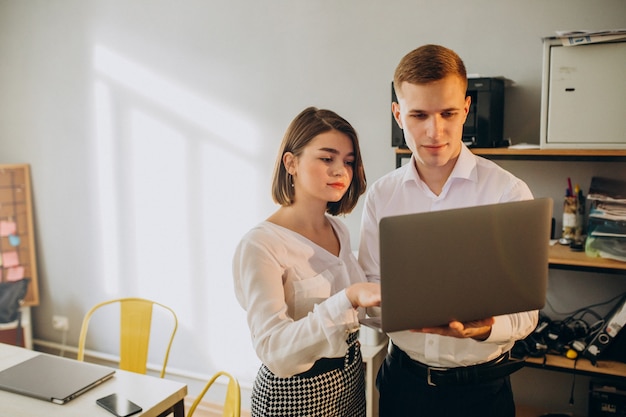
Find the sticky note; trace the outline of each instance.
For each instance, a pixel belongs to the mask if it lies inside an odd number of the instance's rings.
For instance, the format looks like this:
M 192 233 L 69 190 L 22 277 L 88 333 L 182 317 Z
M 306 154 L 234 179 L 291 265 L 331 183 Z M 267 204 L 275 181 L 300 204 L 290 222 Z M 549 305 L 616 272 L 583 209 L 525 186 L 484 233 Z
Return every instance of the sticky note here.
M 24 276 L 24 267 L 19 266 L 21 267 L 18 267 L 6 269 L 7 277 L 6 276 L 7 281 L 16 281 L 22 279 Z
M 4 221 L 0 221 L 0 236 L 8 236 L 12 234 L 15 234 L 17 229 L 16 224 L 15 222 L 11 221 L 6 221 L 2 220 Z
M 6 252 L 2 253 L 2 261 L 3 267 L 8 268 L 16 266 L 20 265 L 19 264 L 19 260 L 17 251 L 12 251 L 10 252 Z

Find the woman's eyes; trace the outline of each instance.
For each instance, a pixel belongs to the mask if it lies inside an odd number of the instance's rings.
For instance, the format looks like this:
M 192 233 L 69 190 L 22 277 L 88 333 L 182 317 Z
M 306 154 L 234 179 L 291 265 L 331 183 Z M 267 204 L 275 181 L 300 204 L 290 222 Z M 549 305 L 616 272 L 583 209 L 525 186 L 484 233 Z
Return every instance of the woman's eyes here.
M 333 162 L 333 158 L 331 157 L 321 157 L 320 160 L 326 163 L 331 163 Z M 355 165 L 355 161 L 353 160 L 347 160 L 349 161 L 345 161 L 345 164 L 352 167 Z

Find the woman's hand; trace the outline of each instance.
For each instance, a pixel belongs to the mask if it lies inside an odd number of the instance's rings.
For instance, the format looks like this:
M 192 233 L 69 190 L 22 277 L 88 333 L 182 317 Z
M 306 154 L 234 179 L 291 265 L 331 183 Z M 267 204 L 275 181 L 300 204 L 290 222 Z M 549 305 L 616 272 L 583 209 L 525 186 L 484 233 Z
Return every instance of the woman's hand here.
M 361 307 L 368 307 L 379 306 L 381 301 L 381 297 L 380 284 L 376 283 L 363 282 L 354 284 L 346 288 L 346 295 L 354 308 Z

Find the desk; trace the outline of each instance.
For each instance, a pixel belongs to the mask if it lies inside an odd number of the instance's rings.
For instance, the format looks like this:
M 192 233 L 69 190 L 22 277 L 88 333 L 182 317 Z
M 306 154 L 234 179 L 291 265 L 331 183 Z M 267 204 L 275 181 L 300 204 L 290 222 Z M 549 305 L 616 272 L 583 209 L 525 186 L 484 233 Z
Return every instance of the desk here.
M 14 417 L 38 417 L 42 416 L 51 417 L 109 417 L 113 415 L 97 405 L 95 400 L 117 391 L 122 394 L 143 408 L 143 412 L 135 415 L 143 417 L 162 417 L 173 413 L 173 417 L 185 417 L 184 398 L 187 393 L 187 386 L 183 383 L 141 374 L 124 371 L 116 370 L 113 378 L 88 391 L 64 405 L 58 405 L 53 403 L 0 390 L 0 400 L 2 415 Z M 19 347 L 0 343 L 0 369 L 5 369 L 41 353 Z

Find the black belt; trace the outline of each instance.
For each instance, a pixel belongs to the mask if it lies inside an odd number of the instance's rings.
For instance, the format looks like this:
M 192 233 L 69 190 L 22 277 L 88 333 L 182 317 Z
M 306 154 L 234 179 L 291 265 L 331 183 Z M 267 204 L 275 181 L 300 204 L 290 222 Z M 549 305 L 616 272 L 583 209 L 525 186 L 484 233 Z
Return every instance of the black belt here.
M 351 336 L 348 341 L 350 344 L 344 357 L 330 358 L 321 358 L 317 360 L 309 370 L 295 375 L 296 376 L 304 378 L 309 378 L 338 369 L 341 369 L 353 362 L 357 356 L 360 345 L 357 339 L 359 334 L 354 335 L 356 336 Z
M 454 385 L 465 385 L 482 383 L 505 377 L 518 370 L 525 365 L 523 360 L 511 360 L 508 352 L 488 362 L 476 365 L 448 368 L 432 367 L 411 359 L 408 355 L 394 344 L 391 342 L 390 355 L 404 367 L 417 376 L 426 380 L 428 384 L 433 386 Z

